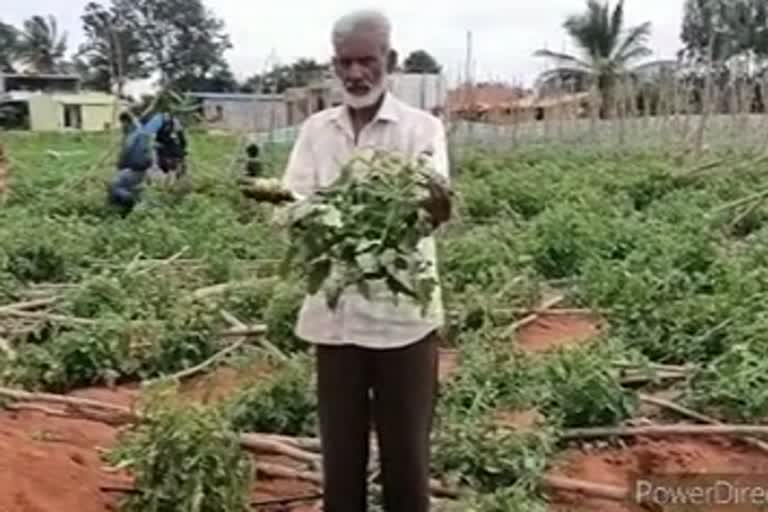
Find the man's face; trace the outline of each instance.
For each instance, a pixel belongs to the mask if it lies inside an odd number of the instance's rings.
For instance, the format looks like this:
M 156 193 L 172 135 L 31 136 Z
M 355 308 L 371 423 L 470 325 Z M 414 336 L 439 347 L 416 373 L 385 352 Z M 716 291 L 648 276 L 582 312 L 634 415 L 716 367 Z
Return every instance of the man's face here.
M 345 93 L 346 102 L 354 107 L 364 107 L 376 102 L 384 91 L 384 78 L 390 71 L 393 65 L 393 53 L 387 50 L 380 36 L 372 32 L 366 31 L 359 31 L 348 35 L 336 43 L 333 63 L 336 74 L 342 83 Z

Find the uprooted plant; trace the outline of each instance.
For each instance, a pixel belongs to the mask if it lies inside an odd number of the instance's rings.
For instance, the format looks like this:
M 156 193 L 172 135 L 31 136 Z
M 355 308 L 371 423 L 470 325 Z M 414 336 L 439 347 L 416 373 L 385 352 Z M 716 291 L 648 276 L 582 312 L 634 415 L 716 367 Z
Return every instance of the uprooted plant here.
M 314 295 L 322 290 L 330 307 L 335 310 L 343 290 L 354 285 L 361 295 L 369 299 L 380 290 L 379 283 L 383 282 L 396 302 L 400 294 L 412 298 L 425 308 L 429 305 L 436 283 L 431 266 L 419 250 L 421 241 L 434 230 L 428 214 L 420 205 L 428 192 L 427 182 L 434 177 L 425 159 L 407 159 L 398 155 L 378 151 L 371 154 L 357 154 L 343 167 L 339 179 L 331 186 L 292 207 L 289 219 L 291 242 L 284 269 L 290 268 L 290 263 L 297 262 L 302 276 L 307 280 L 309 294 Z

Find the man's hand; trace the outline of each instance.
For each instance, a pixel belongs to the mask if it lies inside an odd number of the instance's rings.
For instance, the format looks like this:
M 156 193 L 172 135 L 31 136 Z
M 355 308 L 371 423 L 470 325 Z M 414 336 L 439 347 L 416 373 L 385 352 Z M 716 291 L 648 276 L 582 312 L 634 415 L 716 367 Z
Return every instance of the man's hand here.
M 452 206 L 451 193 L 446 184 L 434 178 L 429 180 L 427 187 L 428 187 L 429 197 L 420 204 L 430 213 L 434 227 L 436 228 L 450 219 L 452 211 Z

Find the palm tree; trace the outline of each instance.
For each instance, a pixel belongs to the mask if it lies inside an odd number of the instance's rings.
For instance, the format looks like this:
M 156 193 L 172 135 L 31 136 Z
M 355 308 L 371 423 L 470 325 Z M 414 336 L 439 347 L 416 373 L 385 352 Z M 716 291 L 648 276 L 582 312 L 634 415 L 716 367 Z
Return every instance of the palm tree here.
M 0 21 L 0 72 L 13 72 L 13 63 L 16 56 L 18 40 L 18 34 L 16 30 L 13 26 Z
M 614 91 L 618 80 L 631 74 L 631 67 L 636 61 L 653 54 L 647 45 L 651 30 L 651 23 L 647 22 L 624 30 L 624 1 L 620 0 L 613 10 L 609 2 L 601 3 L 597 0 L 588 0 L 586 13 L 569 16 L 563 24 L 564 29 L 582 53 L 578 56 L 546 50 L 539 50 L 533 55 L 553 59 L 559 66 L 540 75 L 538 82 L 544 85 L 562 81 L 564 79 L 573 81 L 581 88 L 596 88 L 600 95 L 602 115 L 607 115 L 610 110 Z
M 40 73 L 52 73 L 57 71 L 66 52 L 67 46 L 66 33 L 59 34 L 58 24 L 54 16 L 34 16 L 23 23 L 23 30 L 19 32 L 18 51 L 18 58 L 33 70 Z

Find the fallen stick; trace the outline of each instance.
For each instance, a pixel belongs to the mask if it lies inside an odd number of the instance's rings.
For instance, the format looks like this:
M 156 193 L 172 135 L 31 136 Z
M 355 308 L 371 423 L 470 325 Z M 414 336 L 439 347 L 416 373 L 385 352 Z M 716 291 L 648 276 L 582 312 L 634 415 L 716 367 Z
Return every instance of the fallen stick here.
M 504 331 L 503 336 L 505 337 L 512 336 L 519 329 L 535 321 L 540 316 L 540 312 L 543 311 L 548 310 L 560 303 L 565 299 L 565 295 L 559 295 L 541 303 L 542 304 L 535 310 L 537 311 L 512 324 Z
M 636 372 L 626 372 L 618 377 L 620 384 L 625 385 L 642 384 L 656 381 L 669 380 L 683 380 L 689 377 L 689 373 L 679 372 L 659 371 L 650 375 L 644 372 Z
M 211 297 L 211 296 L 223 294 L 233 289 L 251 286 L 258 284 L 267 283 L 276 279 L 274 278 L 257 278 L 249 280 L 223 283 L 198 289 L 192 292 L 191 297 L 194 300 L 202 300 Z
M 269 439 L 273 439 L 282 443 L 291 445 L 298 448 L 319 453 L 322 451 L 322 448 L 320 439 L 311 437 L 294 437 L 275 434 L 257 434 Z
M 180 381 L 191 377 L 201 373 L 218 362 L 224 359 L 230 354 L 238 350 L 244 345 L 246 340 L 244 338 L 236 341 L 229 346 L 215 354 L 208 359 L 197 365 L 183 370 L 171 375 L 163 376 L 148 380 L 143 383 L 144 386 L 151 386 L 160 382 L 164 382 L 174 380 Z
M 26 411 L 42 413 L 51 416 L 60 416 L 65 414 L 64 411 L 54 409 L 40 405 L 28 403 L 21 403 L 15 404 L 13 403 L 3 404 L 3 408 L 11 411 L 20 412 Z
M 15 316 L 13 317 L 46 320 L 63 323 L 69 323 L 79 325 L 86 325 L 91 326 L 98 325 L 99 322 L 95 320 L 68 316 L 42 312 L 31 312 L 12 309 L 0 311 L 0 315 Z
M 525 308 L 502 309 L 494 310 L 494 313 L 501 314 L 508 313 L 532 315 L 545 316 L 557 316 L 561 315 L 565 316 L 576 315 L 587 315 L 598 314 L 600 311 L 587 308 L 561 308 L 545 309 L 537 308 L 533 309 Z
M 695 370 L 695 366 L 677 365 L 672 365 L 657 363 L 649 363 L 645 364 L 639 363 L 633 363 L 621 361 L 615 361 L 611 364 L 616 367 L 631 370 L 642 370 L 646 368 L 654 370 L 665 370 L 673 372 L 689 372 Z
M 711 211 L 710 214 L 717 214 L 742 205 L 750 203 L 754 201 L 761 200 L 768 196 L 768 189 L 763 189 L 763 190 L 731 202 L 727 203 L 716 208 Z
M 103 484 L 98 487 L 101 492 L 113 493 L 128 494 L 140 494 L 133 484 L 127 483 L 109 483 L 107 484 Z
M 250 503 L 251 508 L 269 507 L 279 505 L 289 505 L 302 502 L 319 500 L 323 498 L 323 493 L 316 493 L 307 495 L 283 498 L 278 498 L 255 501 Z
M 713 425 L 723 425 L 723 423 L 716 419 L 675 403 L 671 401 L 644 394 L 639 394 L 639 399 L 643 402 L 670 410 L 688 418 L 695 419 L 703 423 Z M 768 452 L 768 443 L 752 437 L 746 437 L 742 440 L 746 443 L 763 451 Z
M 286 362 L 291 359 L 275 345 L 268 340 L 265 335 L 260 338 L 260 343 L 264 348 L 281 362 Z M 231 313 L 225 310 L 221 310 L 220 313 L 224 319 L 232 325 L 235 330 L 247 330 L 249 326 L 247 326 Z M 266 334 L 266 327 L 263 328 Z
M 13 411 L 22 412 L 24 411 L 37 412 L 53 417 L 74 419 L 92 421 L 117 427 L 127 424 L 135 422 L 135 417 L 102 412 L 90 411 L 80 407 L 68 406 L 64 410 L 52 408 L 32 403 L 10 403 L 4 405 L 4 408 Z
M 84 398 L 78 398 L 46 393 L 36 393 L 6 388 L 0 388 L 0 396 L 20 401 L 50 403 L 78 407 L 92 408 L 127 416 L 137 418 L 139 417 L 128 408 L 108 403 Z
M 696 436 L 721 436 L 768 435 L 768 426 L 720 424 L 716 425 L 697 425 L 682 424 L 678 425 L 662 425 L 642 427 L 623 427 L 577 428 L 563 431 L 562 440 L 575 440 L 610 437 L 660 437 L 681 435 Z
M 47 297 L 49 298 L 44 298 L 25 301 L 0 306 L 0 313 L 12 312 L 46 306 L 53 304 L 61 299 L 58 297 Z
M 255 466 L 256 471 L 266 477 L 274 479 L 283 479 L 303 481 L 311 483 L 320 486 L 322 485 L 322 478 L 319 472 L 301 471 L 277 464 L 265 463 L 256 463 Z
M 237 327 L 227 330 L 221 333 L 222 336 L 227 337 L 249 337 L 260 336 L 266 334 L 268 330 L 267 326 L 263 324 L 259 324 L 251 326 Z
M 156 261 L 151 263 L 146 267 L 140 270 L 136 274 L 137 276 L 143 274 L 148 273 L 160 267 L 171 264 L 175 261 L 179 259 L 185 252 L 189 250 L 189 246 L 186 246 L 178 252 L 167 259 L 163 260 Z
M 712 418 L 665 399 L 664 399 L 641 393 L 638 397 L 640 401 L 648 404 L 653 405 L 676 412 L 686 417 L 700 421 L 707 424 L 721 424 L 720 422 Z
M 261 453 L 282 455 L 298 461 L 307 463 L 315 467 L 319 468 L 322 461 L 322 457 L 308 452 L 273 439 L 266 438 L 263 436 L 251 434 L 242 434 L 240 437 L 240 443 L 243 448 Z
M 624 501 L 630 498 L 631 494 L 628 488 L 608 485 L 564 477 L 554 476 L 543 476 L 540 483 L 543 488 L 554 491 L 565 492 L 573 492 L 592 497 L 605 499 L 615 501 Z

